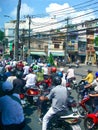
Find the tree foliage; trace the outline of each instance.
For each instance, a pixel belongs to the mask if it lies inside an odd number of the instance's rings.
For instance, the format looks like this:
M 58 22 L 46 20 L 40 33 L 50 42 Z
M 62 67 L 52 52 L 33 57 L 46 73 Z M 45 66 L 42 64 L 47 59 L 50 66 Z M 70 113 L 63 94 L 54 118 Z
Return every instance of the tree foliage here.
M 4 38 L 4 32 L 0 30 L 0 40 L 1 42 Z
M 52 65 L 54 66 L 54 59 L 52 54 L 51 52 L 48 58 L 48 62 Z

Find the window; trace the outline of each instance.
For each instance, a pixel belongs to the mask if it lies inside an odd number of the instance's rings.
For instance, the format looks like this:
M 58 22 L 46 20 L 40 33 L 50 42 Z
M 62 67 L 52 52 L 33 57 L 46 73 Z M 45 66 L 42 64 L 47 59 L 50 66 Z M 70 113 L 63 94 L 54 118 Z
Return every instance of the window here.
M 54 48 L 59 48 L 59 44 L 54 44 Z
M 38 48 L 41 49 L 41 45 L 38 45 Z

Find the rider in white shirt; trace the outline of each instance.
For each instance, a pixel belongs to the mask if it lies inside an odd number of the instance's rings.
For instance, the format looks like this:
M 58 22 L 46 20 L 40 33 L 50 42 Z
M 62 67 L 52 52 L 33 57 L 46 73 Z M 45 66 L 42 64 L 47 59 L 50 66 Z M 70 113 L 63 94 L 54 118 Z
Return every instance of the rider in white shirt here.
M 73 69 L 71 65 L 70 65 L 68 70 L 67 71 L 66 76 L 67 80 L 68 80 L 75 77 L 74 69 Z
M 37 81 L 37 77 L 36 74 L 34 74 L 32 69 L 30 67 L 29 72 L 29 74 L 25 76 L 24 80 L 26 80 L 26 84 L 25 87 L 27 88 L 31 87 L 35 87 L 36 81 Z

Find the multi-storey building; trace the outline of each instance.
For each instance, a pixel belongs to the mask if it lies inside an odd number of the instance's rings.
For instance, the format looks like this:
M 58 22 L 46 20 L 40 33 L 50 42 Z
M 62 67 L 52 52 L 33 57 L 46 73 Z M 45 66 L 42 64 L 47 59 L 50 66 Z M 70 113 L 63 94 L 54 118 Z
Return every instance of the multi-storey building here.
M 76 61 L 76 60 L 78 57 L 81 61 L 86 63 L 89 62 L 95 63 L 96 59 L 96 54 L 94 48 L 94 36 L 95 32 L 96 20 L 85 21 L 85 22 L 76 25 L 72 25 L 65 27 L 66 28 L 62 31 L 58 31 L 55 29 L 51 29 L 52 27 L 50 29 L 50 31 L 43 31 L 37 28 L 37 31 L 36 28 L 31 24 L 30 26 L 28 19 L 27 20 L 21 21 L 20 20 L 19 27 L 19 44 L 21 49 L 20 50 L 19 55 L 20 53 L 23 57 L 24 56 L 24 52 L 26 54 L 32 55 L 32 57 L 47 56 L 48 56 L 50 52 L 52 53 L 54 57 L 65 57 L 67 53 L 68 54 L 72 62 Z M 9 23 L 5 23 L 5 35 L 9 40 L 9 44 L 12 39 L 14 44 L 14 39 L 15 35 L 14 30 L 15 32 L 15 27 L 16 21 L 10 21 Z M 29 46 L 30 43 L 30 49 L 28 48 Z M 35 28 L 35 30 L 33 29 Z

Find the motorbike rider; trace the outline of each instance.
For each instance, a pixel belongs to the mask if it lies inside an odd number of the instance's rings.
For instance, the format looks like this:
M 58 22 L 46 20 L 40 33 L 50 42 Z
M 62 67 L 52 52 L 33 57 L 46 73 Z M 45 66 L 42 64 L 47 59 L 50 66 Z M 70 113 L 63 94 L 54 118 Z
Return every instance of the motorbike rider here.
M 85 87 L 86 89 L 89 88 L 93 88 L 94 92 L 93 94 L 89 94 L 89 96 L 94 97 L 94 100 L 93 101 L 95 109 L 94 112 L 98 111 L 98 72 L 95 73 L 96 79 L 95 78 L 93 82 L 86 85 Z
M 41 101 L 48 100 L 52 100 L 52 104 L 50 108 L 43 118 L 42 126 L 42 130 L 46 130 L 48 125 L 48 123 L 52 116 L 58 112 L 64 110 L 66 110 L 67 106 L 67 100 L 68 94 L 67 96 L 67 91 L 66 87 L 62 86 L 61 83 L 62 81 L 60 76 L 55 76 L 53 80 L 55 86 L 50 92 L 47 96 L 41 96 L 40 99 Z
M 81 80 L 87 81 L 85 82 L 89 83 L 92 83 L 94 79 L 94 74 L 93 76 L 92 70 L 89 69 L 87 72 L 88 72 L 87 76 Z
M 0 107 L 1 117 L 3 128 L 3 130 L 23 130 L 23 129 L 25 126 L 25 119 L 23 110 L 20 100 L 19 95 L 15 93 L 13 93 L 13 84 L 11 82 L 7 81 L 3 82 L 2 86 L 2 90 L 4 94 L 2 95 L 4 96 L 0 97 Z
M 68 80 L 66 81 L 70 81 L 75 77 L 75 73 L 73 67 L 72 69 L 72 65 L 69 65 L 69 70 L 68 68 L 65 78 Z
M 20 93 L 24 92 L 24 87 L 26 83 L 24 79 L 23 78 L 23 72 L 19 71 L 20 70 L 17 70 L 16 75 L 17 78 L 13 80 L 13 92 L 16 93 L 20 94 Z
M 29 67 L 28 63 L 26 63 L 23 68 L 23 76 L 25 77 L 29 72 L 30 65 Z
M 57 75 L 61 77 L 62 80 L 61 85 L 65 87 L 66 87 L 66 81 L 64 75 L 63 77 L 63 72 L 59 71 L 58 70 Z
M 36 81 L 37 81 L 37 77 L 35 73 L 33 73 L 33 69 L 31 68 L 29 68 L 29 74 L 27 75 L 23 78 L 26 82 L 25 88 L 26 90 L 31 87 L 35 87 Z
M 49 62 L 48 64 L 44 64 L 42 68 L 44 75 L 44 79 L 47 79 L 48 77 L 48 67 L 50 67 L 50 66 Z
M 16 75 L 16 68 L 12 68 L 10 72 L 11 72 L 11 76 L 9 76 L 6 80 L 11 82 L 13 85 L 13 80 L 17 78 Z

